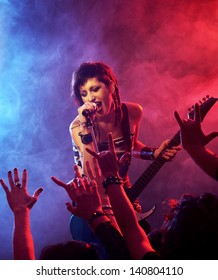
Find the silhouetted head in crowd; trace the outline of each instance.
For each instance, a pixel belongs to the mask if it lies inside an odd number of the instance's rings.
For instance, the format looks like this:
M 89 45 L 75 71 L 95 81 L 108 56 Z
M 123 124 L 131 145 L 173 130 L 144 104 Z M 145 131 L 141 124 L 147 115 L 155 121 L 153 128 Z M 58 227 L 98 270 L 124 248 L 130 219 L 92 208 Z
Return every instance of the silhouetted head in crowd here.
M 170 213 L 162 231 L 163 237 L 162 236 L 163 245 L 161 254 L 164 259 L 218 259 L 218 197 L 209 193 L 204 193 L 203 195 L 195 197 L 188 195 L 184 195 L 178 204 L 174 206 Z
M 40 257 L 41 260 L 95 260 L 99 259 L 99 256 L 95 245 L 90 244 L 85 242 L 73 240 L 65 243 L 60 243 L 44 247 L 41 252 Z

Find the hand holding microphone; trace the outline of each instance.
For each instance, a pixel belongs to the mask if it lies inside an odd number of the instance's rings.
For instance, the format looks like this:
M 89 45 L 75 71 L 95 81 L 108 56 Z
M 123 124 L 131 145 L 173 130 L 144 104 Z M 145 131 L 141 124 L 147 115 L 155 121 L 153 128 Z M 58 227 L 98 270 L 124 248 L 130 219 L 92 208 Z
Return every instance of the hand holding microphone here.
M 82 115 L 86 117 L 90 117 L 91 115 L 95 114 L 97 110 L 97 106 L 96 103 L 92 102 L 91 102 L 93 106 L 93 109 L 83 109 L 82 111 Z
M 93 127 L 93 121 L 95 117 L 95 114 L 97 110 L 97 104 L 93 102 L 87 102 L 83 104 L 78 110 L 80 122 L 80 131 L 78 135 L 81 137 L 81 142 L 86 145 L 91 143 L 93 142 L 94 147 L 95 151 L 98 151 L 98 147 L 97 144 Z
M 96 103 L 92 102 L 87 102 L 82 105 L 82 106 L 78 108 L 79 119 L 81 124 L 84 124 L 85 127 L 88 122 L 89 126 L 90 124 L 94 120 L 96 111 L 97 111 L 97 107 Z

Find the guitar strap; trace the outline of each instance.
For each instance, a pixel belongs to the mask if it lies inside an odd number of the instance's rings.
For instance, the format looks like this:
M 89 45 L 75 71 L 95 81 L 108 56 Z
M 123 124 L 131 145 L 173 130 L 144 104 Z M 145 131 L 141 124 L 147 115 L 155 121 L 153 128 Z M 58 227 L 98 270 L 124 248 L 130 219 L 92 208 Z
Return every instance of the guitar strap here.
M 122 112 L 123 114 L 121 123 L 121 127 L 123 135 L 124 143 L 125 147 L 125 151 L 130 153 L 130 157 L 129 158 L 122 168 L 120 169 L 119 173 L 121 177 L 125 177 L 128 173 L 128 171 L 131 161 L 131 153 L 134 137 L 131 138 L 130 130 L 129 119 L 128 109 L 126 105 L 127 104 L 122 103 Z M 142 212 L 141 206 L 137 198 L 132 201 L 132 202 L 134 209 L 138 212 Z M 143 219 L 140 223 L 141 226 L 147 234 L 150 230 L 150 225 Z M 131 184 L 128 178 L 127 182 L 128 182 L 126 186 L 124 184 L 124 188 L 131 188 Z
M 127 104 L 122 103 L 122 113 L 121 128 L 123 136 L 124 142 L 125 152 L 129 152 L 130 154 L 129 158 L 128 160 L 120 170 L 119 173 L 121 177 L 123 177 L 127 175 L 128 169 L 131 161 L 131 157 L 132 141 L 130 135 L 130 129 L 129 120 L 128 109 L 126 105 Z
M 126 105 L 127 104 L 122 103 L 122 116 L 121 127 L 124 140 L 125 150 L 127 152 L 131 153 L 132 143 L 132 141 L 130 135 L 130 129 L 129 120 L 128 109 Z

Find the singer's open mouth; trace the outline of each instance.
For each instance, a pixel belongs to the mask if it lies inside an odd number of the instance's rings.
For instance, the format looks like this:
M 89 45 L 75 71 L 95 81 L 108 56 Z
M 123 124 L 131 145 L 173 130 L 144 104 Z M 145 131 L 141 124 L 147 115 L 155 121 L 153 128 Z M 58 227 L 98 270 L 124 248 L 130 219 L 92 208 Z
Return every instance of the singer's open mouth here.
M 95 111 L 99 112 L 102 108 L 102 102 L 99 101 L 95 102 L 95 103 L 97 107 L 97 110 Z

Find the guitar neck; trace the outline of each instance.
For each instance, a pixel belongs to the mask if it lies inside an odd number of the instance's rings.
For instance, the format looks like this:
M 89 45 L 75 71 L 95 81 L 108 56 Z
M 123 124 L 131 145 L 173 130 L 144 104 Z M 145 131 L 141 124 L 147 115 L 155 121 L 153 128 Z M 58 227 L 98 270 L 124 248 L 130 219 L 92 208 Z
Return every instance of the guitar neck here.
M 180 143 L 180 131 L 178 131 L 170 141 L 166 148 L 157 156 L 149 166 L 142 174 L 137 180 L 131 188 L 125 190 L 129 199 L 133 202 L 143 191 L 152 179 L 157 173 L 164 164 L 166 161 L 162 156 L 162 155 L 166 150 L 167 149 L 172 148 L 172 146 L 178 146 Z

